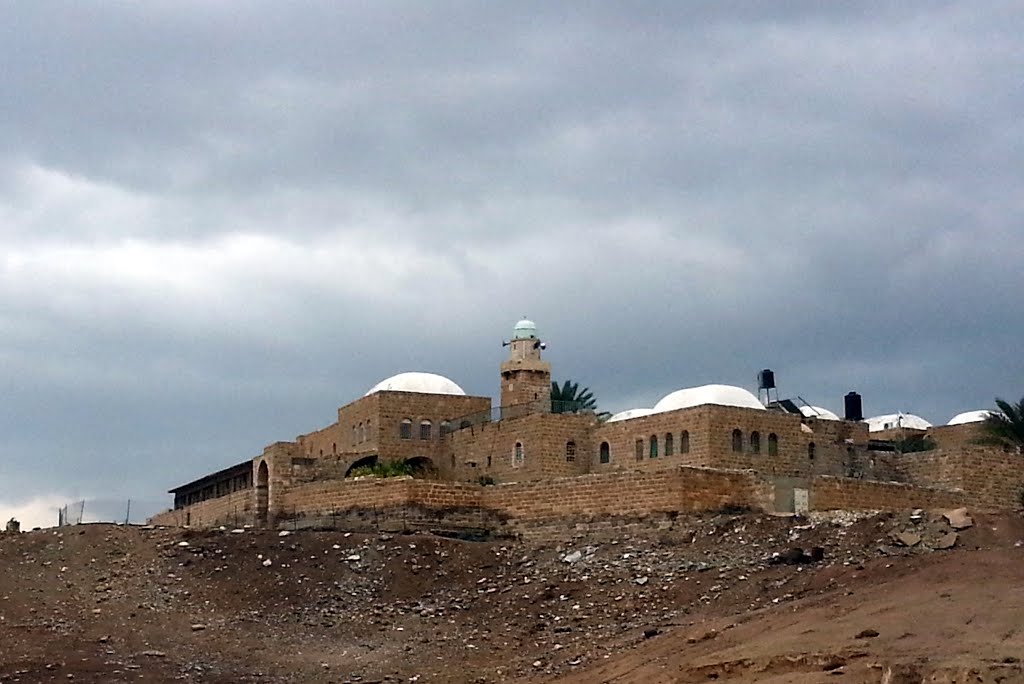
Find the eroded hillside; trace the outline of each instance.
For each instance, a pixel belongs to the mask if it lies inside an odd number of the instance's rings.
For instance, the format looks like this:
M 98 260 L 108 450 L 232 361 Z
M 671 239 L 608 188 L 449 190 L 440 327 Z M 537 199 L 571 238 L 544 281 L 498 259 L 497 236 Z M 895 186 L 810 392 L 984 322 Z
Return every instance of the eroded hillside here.
M 681 517 L 668 529 L 640 531 L 640 525 L 589 533 L 567 532 L 562 542 L 460 541 L 427 534 L 408 535 L 226 530 L 208 532 L 90 525 L 0 537 L 0 682 L 86 681 L 309 682 L 701 682 L 706 681 L 849 682 L 1023 681 L 1020 658 L 1024 657 L 1024 524 L 1018 516 L 974 516 L 973 525 L 956 531 L 940 514 L 867 517 L 844 515 L 806 520 L 752 514 Z M 795 547 L 824 549 L 823 561 L 787 564 L 774 557 Z

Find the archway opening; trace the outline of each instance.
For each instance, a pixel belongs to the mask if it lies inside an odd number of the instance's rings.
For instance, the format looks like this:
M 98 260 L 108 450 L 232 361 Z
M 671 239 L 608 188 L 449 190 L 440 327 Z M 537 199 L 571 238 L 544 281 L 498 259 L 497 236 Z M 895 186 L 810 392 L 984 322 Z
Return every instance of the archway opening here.
M 256 500 L 256 522 L 258 527 L 266 527 L 269 522 L 269 470 L 266 461 L 261 461 L 258 467 L 257 472 L 255 492 Z
M 410 468 L 412 477 L 422 479 L 435 479 L 437 475 L 437 470 L 433 462 L 429 457 L 421 456 L 417 456 L 405 460 L 405 464 Z
M 352 477 L 355 471 L 357 471 L 363 468 L 371 468 L 378 463 L 378 455 L 371 455 L 359 459 L 351 464 L 347 470 L 345 476 L 347 478 Z

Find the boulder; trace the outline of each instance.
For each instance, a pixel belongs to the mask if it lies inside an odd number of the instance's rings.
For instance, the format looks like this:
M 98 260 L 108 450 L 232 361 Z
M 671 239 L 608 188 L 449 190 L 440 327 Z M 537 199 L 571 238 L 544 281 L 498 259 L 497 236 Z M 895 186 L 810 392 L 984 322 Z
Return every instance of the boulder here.
M 944 517 L 948 522 L 951 527 L 955 530 L 960 530 L 969 528 L 973 526 L 973 520 L 968 513 L 967 508 L 958 508 L 944 513 Z

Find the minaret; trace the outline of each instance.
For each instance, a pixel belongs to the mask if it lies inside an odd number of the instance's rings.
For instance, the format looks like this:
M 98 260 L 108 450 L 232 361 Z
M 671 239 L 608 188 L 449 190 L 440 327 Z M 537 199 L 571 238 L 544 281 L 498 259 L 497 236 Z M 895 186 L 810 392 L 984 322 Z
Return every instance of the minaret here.
M 510 347 L 509 357 L 501 366 L 501 406 L 505 407 L 528 404 L 532 404 L 531 409 L 537 412 L 550 412 L 551 371 L 550 364 L 541 358 L 541 351 L 546 345 L 540 340 L 535 323 L 524 318 L 516 324 L 511 341 L 505 344 Z

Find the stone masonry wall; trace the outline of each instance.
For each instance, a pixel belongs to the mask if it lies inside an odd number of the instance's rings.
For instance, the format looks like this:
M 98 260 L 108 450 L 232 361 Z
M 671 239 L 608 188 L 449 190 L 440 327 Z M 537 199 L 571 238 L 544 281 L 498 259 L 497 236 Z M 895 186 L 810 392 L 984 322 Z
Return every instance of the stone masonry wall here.
M 964 493 L 946 490 L 912 486 L 907 484 L 882 482 L 825 476 L 820 476 L 812 479 L 809 495 L 810 510 L 896 510 L 915 507 L 929 509 L 953 508 L 961 506 L 967 503 Z
M 233 527 L 253 523 L 254 489 L 246 489 L 197 503 L 180 509 L 164 511 L 152 517 L 149 521 L 153 525 L 208 527 L 214 527 L 222 525 Z
M 588 472 L 592 445 L 591 436 L 597 419 L 592 415 L 532 413 L 523 416 L 490 423 L 479 424 L 452 432 L 444 441 L 445 454 L 440 458 L 439 467 L 442 479 L 465 481 L 476 481 L 481 477 L 489 477 L 498 482 L 532 480 L 581 474 Z M 515 443 L 522 443 L 523 457 L 521 465 L 514 464 Z M 575 452 L 570 456 L 566 450 L 571 441 Z

